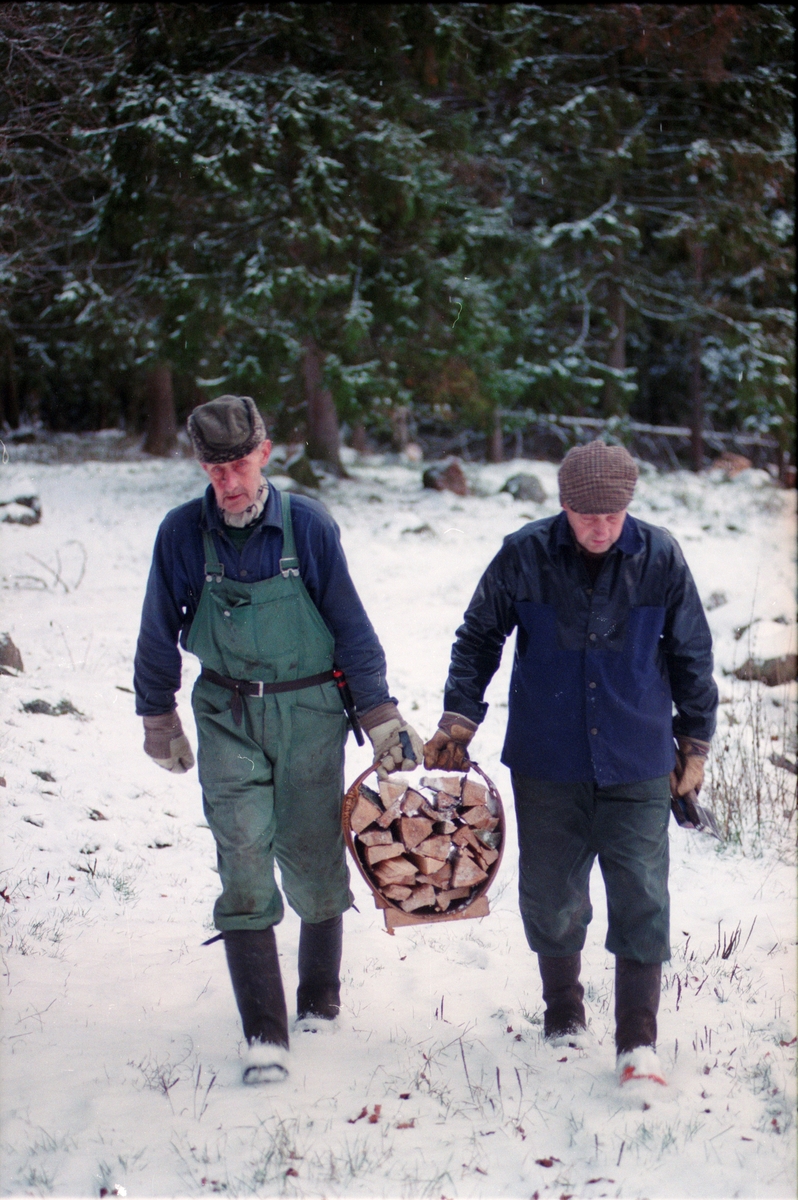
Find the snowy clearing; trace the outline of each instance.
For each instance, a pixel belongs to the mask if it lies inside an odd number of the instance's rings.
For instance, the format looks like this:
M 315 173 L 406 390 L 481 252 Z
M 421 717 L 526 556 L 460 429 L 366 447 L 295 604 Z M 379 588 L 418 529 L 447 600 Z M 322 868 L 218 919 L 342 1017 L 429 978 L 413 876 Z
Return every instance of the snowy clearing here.
M 473 751 L 502 794 L 508 818 L 508 845 L 488 918 L 386 932 L 363 882 L 352 872 L 358 910 L 345 916 L 343 1012 L 338 1033 L 295 1037 L 290 1080 L 271 1089 L 245 1089 L 240 1082 L 240 1030 L 220 944 L 203 948 L 217 886 L 211 835 L 203 821 L 196 775 L 169 777 L 145 757 L 131 692 L 132 659 L 154 533 L 167 509 L 201 492 L 203 477 L 190 460 L 45 465 L 13 461 L 2 468 L 3 488 L 42 496 L 42 524 L 1 527 L 3 623 L 23 655 L 25 674 L 0 679 L 2 857 L 2 1193 L 8 1195 L 455 1197 L 790 1197 L 795 1192 L 795 777 L 768 762 L 771 752 L 795 760 L 795 683 L 769 689 L 725 674 L 746 659 L 794 652 L 795 493 L 776 490 L 763 472 L 747 471 L 731 484 L 709 476 L 643 474 L 631 512 L 669 528 L 680 541 L 709 611 L 722 704 L 714 756 L 726 754 L 723 779 L 713 764 L 714 807 L 726 805 L 736 841 L 724 847 L 671 825 L 674 958 L 664 972 L 659 1049 L 671 1086 L 649 1110 L 622 1103 L 613 1079 L 612 958 L 604 951 L 603 887 L 594 875 L 595 918 L 583 959 L 593 1045 L 587 1051 L 554 1050 L 542 1043 L 540 984 L 517 911 L 514 828 L 508 772 L 499 764 L 511 655 L 509 649 L 487 696 L 492 704 Z M 437 722 L 452 636 L 479 576 L 507 532 L 556 510 L 556 467 L 522 461 L 467 469 L 478 493 L 466 499 L 422 490 L 418 466 L 374 459 L 352 466 L 354 480 L 324 484 L 323 499 L 339 522 L 352 573 L 388 655 L 390 685 L 407 715 L 427 738 Z M 295 987 L 298 919 L 291 912 L 277 931 L 290 1010 Z M 496 493 L 518 470 L 537 474 L 550 499 L 539 505 Z M 189 697 L 197 663 L 187 657 L 179 710 L 195 745 Z M 30 701 L 69 702 L 78 712 L 55 716 L 23 710 Z M 370 761 L 350 740 L 346 778 L 351 781 Z

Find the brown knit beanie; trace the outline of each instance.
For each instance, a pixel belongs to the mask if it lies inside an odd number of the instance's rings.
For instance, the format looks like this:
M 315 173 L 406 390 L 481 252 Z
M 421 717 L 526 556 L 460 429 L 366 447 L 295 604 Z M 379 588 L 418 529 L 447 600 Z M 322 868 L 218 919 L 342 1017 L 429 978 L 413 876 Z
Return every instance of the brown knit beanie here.
M 611 514 L 625 509 L 632 499 L 638 474 L 638 468 L 629 452 L 620 445 L 610 446 L 598 439 L 587 444 L 572 448 L 563 459 L 558 475 L 560 502 L 567 505 L 575 512 L 585 514 Z
M 259 446 L 267 437 L 265 424 L 253 400 L 249 397 L 225 395 L 196 407 L 188 418 L 187 427 L 196 456 L 202 463 L 215 464 L 235 461 L 246 456 Z

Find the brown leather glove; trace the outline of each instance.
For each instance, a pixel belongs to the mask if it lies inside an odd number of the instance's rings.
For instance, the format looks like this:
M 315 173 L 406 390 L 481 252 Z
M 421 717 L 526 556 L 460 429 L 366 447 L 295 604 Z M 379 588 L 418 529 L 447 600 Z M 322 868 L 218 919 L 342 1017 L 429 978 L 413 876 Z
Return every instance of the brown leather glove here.
M 710 743 L 687 737 L 677 737 L 677 763 L 670 775 L 671 794 L 676 797 L 683 796 L 692 791 L 698 794 L 703 783 L 705 763 L 710 749 Z
M 194 766 L 194 756 L 189 742 L 183 731 L 177 712 L 142 717 L 145 733 L 144 750 L 159 766 L 172 773 L 184 773 Z
M 479 727 L 476 723 L 458 713 L 444 712 L 439 722 L 437 731 L 424 747 L 424 764 L 427 769 L 437 769 L 461 771 L 467 770 L 470 763 L 467 751 L 467 747 Z
M 405 722 L 396 704 L 392 702 L 387 702 L 362 715 L 359 722 L 372 742 L 378 777 L 384 779 L 392 772 L 400 770 L 411 771 L 422 762 L 423 746 L 421 739 L 412 726 Z

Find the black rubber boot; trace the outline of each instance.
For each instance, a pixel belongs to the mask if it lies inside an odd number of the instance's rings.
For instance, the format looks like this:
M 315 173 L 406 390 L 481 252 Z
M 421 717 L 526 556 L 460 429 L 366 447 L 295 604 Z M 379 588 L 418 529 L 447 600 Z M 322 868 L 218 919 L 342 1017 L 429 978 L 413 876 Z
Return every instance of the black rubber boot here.
M 340 1008 L 340 968 L 342 953 L 343 917 L 339 915 L 322 922 L 310 924 L 303 921 L 301 925 L 298 956 L 297 1020 L 310 1017 L 332 1020 L 338 1015 Z
M 543 999 L 546 1006 L 544 1014 L 544 1035 L 547 1039 L 568 1037 L 586 1030 L 586 1016 L 583 1003 L 584 989 L 579 981 L 582 955 L 578 952 L 564 957 L 537 956 L 543 987 Z
M 248 930 L 228 931 L 224 932 L 224 943 L 230 976 L 246 1039 L 250 1046 L 257 1042 L 280 1046 L 287 1049 L 289 1044 L 287 1014 L 274 928 L 270 927 L 262 930 Z
M 615 984 L 616 1051 L 620 1054 L 643 1046 L 655 1048 L 657 1039 L 657 1020 L 661 983 L 661 963 L 642 963 L 616 956 Z

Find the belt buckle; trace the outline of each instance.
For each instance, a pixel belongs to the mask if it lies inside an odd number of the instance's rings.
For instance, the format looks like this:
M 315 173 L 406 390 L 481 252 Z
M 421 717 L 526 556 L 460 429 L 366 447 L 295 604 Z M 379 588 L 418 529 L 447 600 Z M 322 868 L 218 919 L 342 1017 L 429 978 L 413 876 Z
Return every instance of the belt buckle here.
M 264 682 L 261 680 L 253 680 L 255 681 L 250 681 L 251 685 L 257 687 L 257 691 L 255 694 L 258 698 L 262 698 L 264 694 L 263 690 L 264 686 Z

